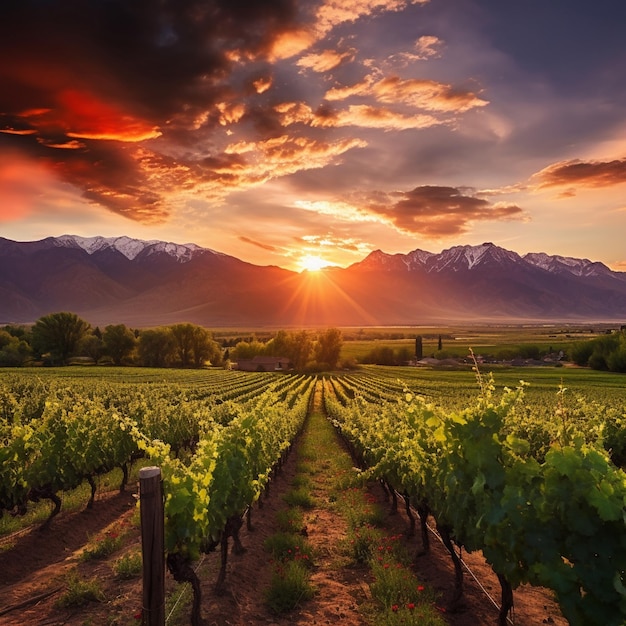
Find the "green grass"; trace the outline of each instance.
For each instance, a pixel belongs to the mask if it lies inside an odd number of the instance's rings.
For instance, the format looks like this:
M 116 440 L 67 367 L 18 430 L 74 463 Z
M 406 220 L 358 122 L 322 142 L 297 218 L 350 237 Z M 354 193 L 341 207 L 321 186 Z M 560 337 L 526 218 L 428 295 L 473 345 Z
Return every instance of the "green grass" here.
M 137 552 L 131 552 L 119 558 L 114 562 L 113 567 L 114 572 L 117 577 L 125 580 L 135 578 L 140 576 L 142 572 L 142 556 L 140 552 L 136 551 Z
M 70 608 L 83 606 L 91 602 L 103 602 L 105 597 L 99 583 L 95 578 L 86 580 L 79 577 L 73 570 L 66 578 L 66 589 L 56 602 L 57 606 L 64 608 Z
M 269 588 L 265 591 L 265 602 L 272 613 L 279 614 L 288 612 L 296 608 L 303 602 L 312 598 L 314 594 L 314 589 L 309 580 L 310 576 L 307 567 L 298 561 L 290 560 L 278 566 L 273 573 Z
M 91 537 L 88 546 L 81 554 L 81 560 L 86 561 L 104 559 L 106 558 L 118 550 L 122 546 L 123 537 L 117 533 L 108 533 L 100 537 Z
M 264 541 L 264 547 L 272 556 L 276 561 L 301 560 L 306 565 L 312 564 L 313 560 L 313 553 L 310 545 L 304 536 L 291 532 L 280 532 L 270 536 Z

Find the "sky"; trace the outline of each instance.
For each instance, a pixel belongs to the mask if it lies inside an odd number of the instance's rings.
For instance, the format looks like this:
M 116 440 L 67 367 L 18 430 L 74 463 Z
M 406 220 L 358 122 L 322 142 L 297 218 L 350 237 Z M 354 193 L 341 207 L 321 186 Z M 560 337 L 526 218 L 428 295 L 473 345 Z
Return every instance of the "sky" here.
M 615 270 L 626 271 L 626 2 L 617 0 L 306 0 L 4 0 L 0 26 L 0 236 L 23 242 L 64 234 L 133 238 L 197 244 L 257 264 L 299 270 L 317 263 L 348 266 L 378 249 L 391 254 L 489 242 L 520 253 L 539 252 L 602 261 Z

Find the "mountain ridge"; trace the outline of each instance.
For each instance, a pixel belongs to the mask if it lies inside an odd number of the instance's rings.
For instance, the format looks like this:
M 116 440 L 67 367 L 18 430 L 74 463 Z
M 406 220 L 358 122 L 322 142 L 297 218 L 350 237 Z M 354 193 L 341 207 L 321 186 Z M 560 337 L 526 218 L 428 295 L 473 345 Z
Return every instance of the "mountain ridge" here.
M 44 314 L 61 310 L 72 310 L 94 324 L 125 323 L 138 328 L 187 321 L 209 326 L 387 325 L 470 320 L 499 321 L 513 319 L 525 321 L 572 320 L 612 321 L 626 319 L 626 273 L 613 271 L 600 262 L 539 252 L 522 255 L 488 242 L 478 245 L 456 245 L 436 253 L 417 249 L 405 254 L 388 254 L 378 249 L 350 267 L 298 273 L 274 266 L 259 266 L 198 245 L 118 237 L 84 237 L 65 235 L 32 242 L 18 242 L 0 237 L 0 323 L 31 323 Z

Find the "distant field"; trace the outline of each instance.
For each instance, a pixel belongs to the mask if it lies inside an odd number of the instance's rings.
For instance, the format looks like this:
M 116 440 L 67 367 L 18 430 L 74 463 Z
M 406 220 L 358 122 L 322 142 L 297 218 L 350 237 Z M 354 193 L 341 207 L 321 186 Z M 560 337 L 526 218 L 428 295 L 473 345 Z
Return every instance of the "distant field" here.
M 508 367 L 485 365 L 480 367 L 481 376 L 486 380 L 492 374 L 497 391 L 502 391 L 505 387 L 514 388 L 518 387 L 522 381 L 529 384 L 526 390 L 526 395 L 530 400 L 555 402 L 561 385 L 567 389 L 566 398 L 581 394 L 589 399 L 626 407 L 626 375 L 597 371 L 586 368 L 548 366 L 544 367 Z M 430 398 L 435 402 L 459 404 L 457 402 L 477 395 L 480 389 L 477 381 L 477 377 L 471 366 L 458 370 L 404 367 L 364 366 L 359 372 L 370 373 L 378 377 L 388 378 L 390 386 L 399 382 Z
M 376 348 L 385 347 L 391 348 L 395 351 L 404 347 L 414 354 L 416 336 L 422 336 L 423 356 L 431 356 L 437 352 L 439 336 L 442 336 L 442 350 L 451 356 L 463 357 L 468 355 L 470 348 L 477 354 L 491 354 L 506 350 L 516 350 L 523 345 L 533 345 L 538 347 L 541 352 L 567 350 L 572 343 L 592 338 L 604 333 L 609 327 L 605 325 L 588 326 L 543 325 L 539 326 L 428 327 L 375 327 L 360 329 L 342 329 L 344 340 L 341 358 L 358 360 Z

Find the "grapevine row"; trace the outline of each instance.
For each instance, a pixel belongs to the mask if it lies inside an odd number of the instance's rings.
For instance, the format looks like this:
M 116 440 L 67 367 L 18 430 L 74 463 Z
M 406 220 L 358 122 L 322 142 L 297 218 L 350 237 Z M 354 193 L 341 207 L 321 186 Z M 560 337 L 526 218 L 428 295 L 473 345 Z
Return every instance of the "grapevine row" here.
M 282 398 L 280 393 L 267 391 L 259 397 L 242 405 L 234 403 L 229 407 L 233 417 L 225 427 L 214 424 L 202 431 L 194 453 L 187 463 L 172 455 L 170 446 L 158 440 L 150 441 L 130 419 L 126 424 L 139 446 L 162 469 L 165 498 L 165 543 L 168 569 L 177 581 L 191 583 L 194 594 L 191 622 L 195 625 L 201 623 L 200 607 L 201 595 L 200 585 L 192 565 L 202 552 L 208 552 L 221 545 L 222 564 L 216 586 L 220 588 L 224 581 L 229 538 L 233 537 L 236 551 L 240 550 L 239 534 L 243 513 L 257 501 L 269 482 L 272 470 L 281 462 L 303 425 L 307 413 L 314 382 L 312 378 L 301 377 L 290 396 Z
M 534 457 L 527 442 L 506 429 L 509 416 L 524 413 L 524 387 L 505 391 L 497 402 L 491 384 L 485 384 L 482 393 L 468 409 L 448 412 L 409 391 L 394 402 L 372 405 L 358 398 L 345 407 L 332 393 L 332 385 L 325 384 L 325 406 L 330 417 L 367 468 L 368 474 L 383 480 L 408 497 L 421 513 L 422 521 L 430 513 L 452 555 L 456 556 L 451 540 L 469 551 L 480 549 L 500 579 L 504 593 L 500 621 L 504 624 L 512 601 L 512 589 L 523 583 L 553 588 L 565 616 L 572 625 L 620 626 L 626 620 L 626 474 L 612 463 L 601 444 L 588 441 L 575 429 L 564 427 L 540 460 Z M 457 561 L 457 600 L 460 595 L 460 565 Z
M 182 449 L 194 450 L 202 432 L 230 419 L 228 407 L 232 401 L 225 401 L 217 382 L 221 379 L 229 388 L 226 393 L 242 400 L 262 396 L 265 391 L 274 387 L 284 389 L 303 381 L 302 377 L 234 373 L 221 371 L 219 376 L 209 372 L 210 383 L 202 385 L 203 378 L 197 375 L 184 384 L 157 380 L 128 383 L 96 380 L 92 377 L 58 378 L 54 380 L 22 375 L 4 376 L 0 383 L 0 516 L 4 510 L 23 515 L 29 502 L 47 498 L 55 504 L 48 522 L 58 513 L 61 502 L 58 493 L 78 487 L 86 479 L 93 489 L 88 507 L 93 503 L 95 492 L 94 477 L 121 466 L 126 481 L 129 463 L 141 453 L 137 443 L 120 425 L 124 419 L 130 419 L 149 440 L 162 440 L 177 455 Z M 250 393 L 250 381 L 254 382 L 254 392 Z

